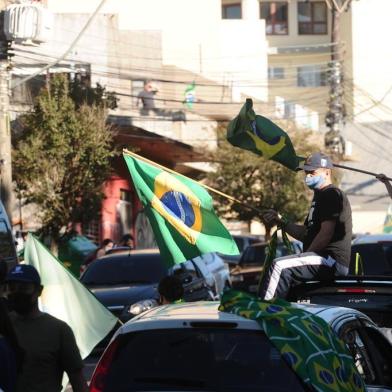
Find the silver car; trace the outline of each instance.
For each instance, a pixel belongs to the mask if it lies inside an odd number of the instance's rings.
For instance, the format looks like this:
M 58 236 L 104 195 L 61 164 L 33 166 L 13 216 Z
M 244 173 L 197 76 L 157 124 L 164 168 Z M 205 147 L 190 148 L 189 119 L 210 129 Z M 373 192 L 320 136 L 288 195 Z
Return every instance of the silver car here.
M 217 302 L 197 302 L 157 307 L 138 316 L 119 328 L 97 365 L 90 386 L 90 390 L 103 392 L 158 391 L 220 391 L 231 392 L 288 391 L 305 391 L 309 390 L 282 358 L 279 352 L 266 336 L 257 322 L 229 313 L 219 312 Z M 314 305 L 294 305 L 323 318 L 346 344 L 352 356 L 353 360 L 369 391 L 392 391 L 392 347 L 375 325 L 366 315 L 352 309 Z

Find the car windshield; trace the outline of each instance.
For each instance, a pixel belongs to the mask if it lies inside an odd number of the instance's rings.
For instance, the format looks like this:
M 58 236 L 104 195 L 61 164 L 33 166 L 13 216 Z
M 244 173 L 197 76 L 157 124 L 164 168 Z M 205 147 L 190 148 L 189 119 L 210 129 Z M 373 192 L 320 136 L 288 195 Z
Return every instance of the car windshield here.
M 157 283 L 167 274 L 167 270 L 159 253 L 155 254 L 133 254 L 115 255 L 97 260 L 91 264 L 81 278 L 82 283 L 89 285 L 112 285 L 132 283 Z
M 351 251 L 350 274 L 355 274 L 357 268 L 358 273 L 363 273 L 365 275 L 392 275 L 392 242 L 378 242 L 380 243 L 357 244 L 352 245 Z M 356 267 L 356 254 L 359 253 L 361 257 L 361 262 L 358 263 L 358 267 Z
M 151 330 L 129 334 L 119 344 L 118 351 L 109 369 L 104 391 L 128 392 L 133 391 L 223 391 L 227 392 L 286 391 L 304 391 L 301 381 L 282 359 L 280 354 L 261 331 L 226 329 L 217 327 L 212 330 L 203 328 L 185 329 Z

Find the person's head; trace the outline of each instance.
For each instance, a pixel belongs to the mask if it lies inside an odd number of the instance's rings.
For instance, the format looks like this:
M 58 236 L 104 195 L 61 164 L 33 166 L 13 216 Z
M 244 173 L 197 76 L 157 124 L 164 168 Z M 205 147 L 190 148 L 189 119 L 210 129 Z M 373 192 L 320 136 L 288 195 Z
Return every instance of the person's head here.
M 107 251 L 113 248 L 114 244 L 113 240 L 106 238 L 108 239 L 104 239 L 101 245 L 101 248 L 105 250 L 106 251 Z
M 38 299 L 42 292 L 43 287 L 41 284 L 40 276 L 37 270 L 31 265 L 19 264 L 12 268 L 8 273 L 6 279 L 6 286 L 8 301 L 10 308 L 19 314 L 26 315 L 38 310 Z
M 332 183 L 332 171 L 333 165 L 332 161 L 330 157 L 320 152 L 316 152 L 307 157 L 305 161 L 297 168 L 300 170 L 304 170 L 305 174 L 305 182 L 308 187 L 313 190 L 319 190 L 324 188 Z
M 147 91 L 153 91 L 153 84 L 151 80 L 145 80 L 144 83 L 144 90 Z
M 132 248 L 134 247 L 134 240 L 132 235 L 130 234 L 126 234 L 121 238 L 120 245 L 122 246 L 126 246 Z
M 158 286 L 158 290 L 160 297 L 160 301 L 159 299 L 160 304 L 169 304 L 179 300 L 183 298 L 184 290 L 181 281 L 177 277 L 173 276 L 167 276 L 162 278 Z

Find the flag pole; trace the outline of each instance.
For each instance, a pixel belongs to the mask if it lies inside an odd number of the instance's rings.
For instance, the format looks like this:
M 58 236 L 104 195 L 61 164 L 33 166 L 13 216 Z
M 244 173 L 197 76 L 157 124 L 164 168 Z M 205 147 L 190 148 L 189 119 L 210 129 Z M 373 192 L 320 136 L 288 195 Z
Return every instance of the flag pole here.
M 147 163 L 166 171 L 171 173 L 185 178 L 192 181 L 208 190 L 221 196 L 229 200 L 238 204 L 242 205 L 247 208 L 255 211 L 261 214 L 265 213 L 263 210 L 242 202 L 240 200 L 233 197 L 218 190 L 200 182 L 193 179 L 164 166 L 157 163 L 137 154 L 126 149 L 123 149 L 123 153 L 134 157 Z M 265 209 L 269 209 L 267 207 L 261 206 Z
M 335 167 L 344 169 L 349 170 L 366 174 L 371 175 L 376 177 L 379 174 L 372 172 L 371 172 L 364 170 L 355 168 L 342 165 L 334 163 L 333 164 L 334 168 Z M 392 181 L 392 178 L 385 176 L 385 179 Z

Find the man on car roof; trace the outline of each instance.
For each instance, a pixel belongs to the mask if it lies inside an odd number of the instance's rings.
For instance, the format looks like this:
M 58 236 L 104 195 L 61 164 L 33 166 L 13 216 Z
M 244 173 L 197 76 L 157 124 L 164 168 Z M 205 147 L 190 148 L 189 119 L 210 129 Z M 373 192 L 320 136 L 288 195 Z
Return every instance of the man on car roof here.
M 345 194 L 338 188 L 332 184 L 332 172 L 333 164 L 330 157 L 322 153 L 313 153 L 297 168 L 305 171 L 305 183 L 314 193 L 310 209 L 303 225 L 299 225 L 286 222 L 275 210 L 269 210 L 263 215 L 264 220 L 270 224 L 276 224 L 284 228 L 286 232 L 295 238 L 303 242 L 304 253 L 278 258 L 272 261 L 269 269 L 264 272 L 259 294 L 262 298 L 269 300 L 275 297 L 285 298 L 291 286 L 309 280 L 333 280 L 335 276 L 347 276 L 349 269 L 352 234 L 352 216 L 349 202 Z

